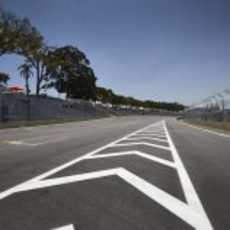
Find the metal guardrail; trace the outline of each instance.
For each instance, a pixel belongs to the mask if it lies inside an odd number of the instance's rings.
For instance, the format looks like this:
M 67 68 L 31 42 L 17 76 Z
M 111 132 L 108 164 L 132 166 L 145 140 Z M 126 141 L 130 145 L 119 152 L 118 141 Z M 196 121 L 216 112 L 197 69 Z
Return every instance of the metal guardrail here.
M 210 96 L 195 104 L 189 107 L 184 110 L 184 117 L 191 118 L 200 118 L 206 120 L 210 119 L 218 121 L 230 121 L 230 89 L 227 89 L 223 91 Z

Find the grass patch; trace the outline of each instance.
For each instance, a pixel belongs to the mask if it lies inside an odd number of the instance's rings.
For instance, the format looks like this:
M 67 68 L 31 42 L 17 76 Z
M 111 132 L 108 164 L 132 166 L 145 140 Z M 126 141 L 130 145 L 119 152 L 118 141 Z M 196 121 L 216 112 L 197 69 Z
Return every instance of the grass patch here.
M 185 119 L 184 120 L 184 121 L 189 123 L 192 124 L 208 128 L 214 130 L 219 131 L 223 131 L 228 134 L 230 134 L 230 121 L 226 121 L 220 122 L 213 120 L 207 120 L 207 121 L 200 119 L 191 119 L 187 118 Z

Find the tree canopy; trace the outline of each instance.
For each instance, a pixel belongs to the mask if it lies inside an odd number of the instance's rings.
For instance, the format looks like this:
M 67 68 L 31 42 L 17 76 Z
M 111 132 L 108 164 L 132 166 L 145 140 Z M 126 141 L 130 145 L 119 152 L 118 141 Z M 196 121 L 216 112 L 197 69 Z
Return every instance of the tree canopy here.
M 65 47 L 56 48 L 49 52 L 48 56 L 50 61 L 47 70 L 47 75 L 50 77 L 47 79 L 48 83 L 48 87 L 55 87 L 59 93 L 66 93 L 67 97 L 70 98 L 91 99 L 95 99 L 96 87 L 96 81 L 97 79 L 92 68 L 89 65 L 90 63 L 85 54 L 77 48 L 72 46 L 63 46 Z
M 43 45 L 43 38 L 36 28 L 32 26 L 28 18 L 25 17 L 21 18 L 18 17 L 12 13 L 4 10 L 0 8 L 0 55 L 6 54 L 10 54 L 12 53 L 21 55 L 30 59 L 34 52 L 41 48 Z
M 179 111 L 184 109 L 184 106 L 180 104 L 175 102 L 173 103 L 161 102 L 157 102 L 149 100 L 144 101 L 131 97 L 127 97 L 120 95 L 114 93 L 111 89 L 107 89 L 102 87 L 97 87 L 96 94 L 96 99 L 104 103 L 109 103 L 115 105 L 124 105 L 128 106 L 139 107 L 155 109 L 159 109 L 173 111 Z
M 6 85 L 9 79 L 10 79 L 9 74 L 1 72 L 0 73 L 0 85 L 3 84 L 1 85 Z

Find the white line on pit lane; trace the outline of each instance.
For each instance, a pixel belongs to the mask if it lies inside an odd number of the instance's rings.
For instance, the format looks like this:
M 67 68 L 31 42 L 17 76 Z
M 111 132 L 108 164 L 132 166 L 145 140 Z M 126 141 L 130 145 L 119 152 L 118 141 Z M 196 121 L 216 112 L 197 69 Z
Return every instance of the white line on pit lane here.
M 51 230 L 75 230 L 74 226 L 71 224 L 69 225 L 68 225 L 60 227 L 53 229 Z

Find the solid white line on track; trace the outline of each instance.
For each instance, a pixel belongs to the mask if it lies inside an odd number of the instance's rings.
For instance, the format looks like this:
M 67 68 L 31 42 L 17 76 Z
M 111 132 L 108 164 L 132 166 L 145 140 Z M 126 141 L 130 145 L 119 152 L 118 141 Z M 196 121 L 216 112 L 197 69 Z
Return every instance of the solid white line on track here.
M 211 224 L 199 199 L 197 192 L 196 192 L 185 168 L 174 144 L 169 134 L 165 121 L 164 122 L 164 127 L 169 144 L 172 152 L 173 158 L 177 168 L 179 177 L 181 182 L 186 199 L 189 205 L 197 214 L 198 215 L 202 217 L 201 221 L 197 224 L 197 229 L 202 230 L 211 230 L 213 229 Z

